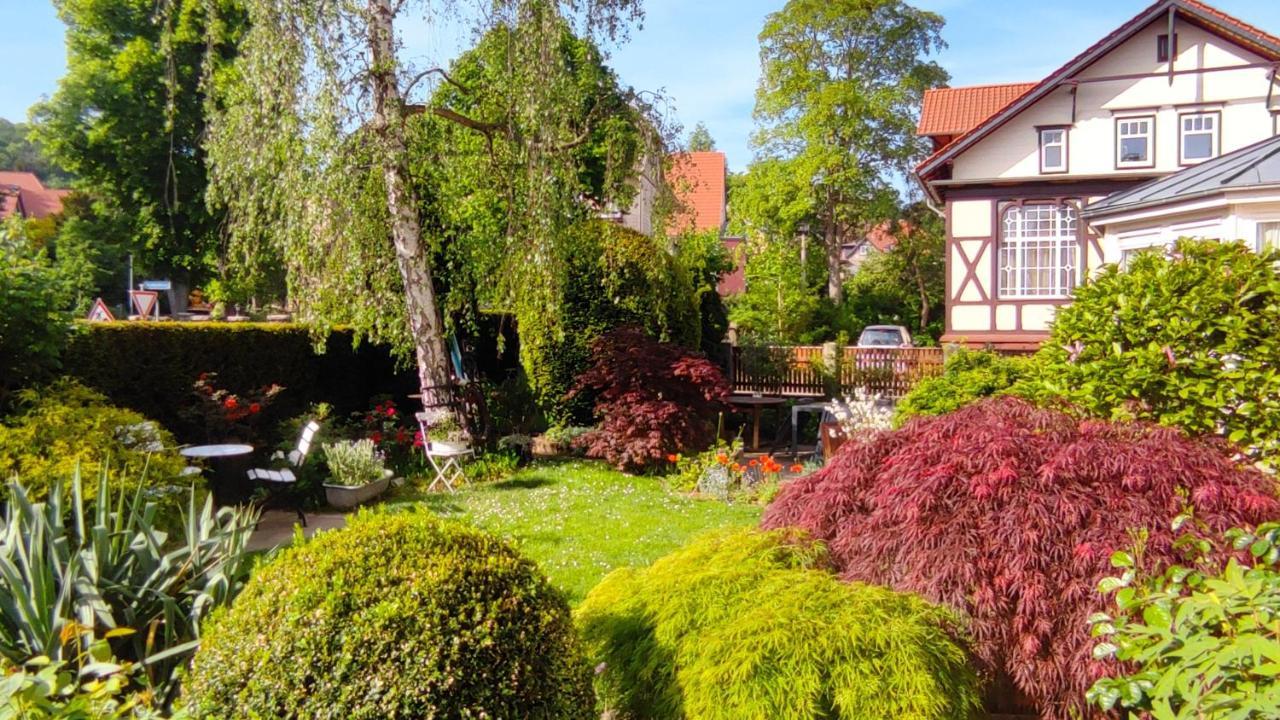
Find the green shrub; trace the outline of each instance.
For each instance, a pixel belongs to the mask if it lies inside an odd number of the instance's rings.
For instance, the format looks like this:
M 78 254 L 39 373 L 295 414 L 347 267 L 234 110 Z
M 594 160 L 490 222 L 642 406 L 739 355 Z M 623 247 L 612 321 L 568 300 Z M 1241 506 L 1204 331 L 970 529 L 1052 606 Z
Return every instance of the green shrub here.
M 943 375 L 919 381 L 896 405 L 895 423 L 899 425 L 914 417 L 946 414 L 986 397 L 1006 392 L 1028 373 L 1032 361 L 1029 357 L 1003 355 L 988 351 L 957 349 L 950 354 L 945 362 Z
M 257 521 L 256 513 L 225 508 L 215 511 L 209 499 L 201 506 L 190 492 L 178 534 L 170 535 L 161 530 L 160 506 L 145 496 L 128 490 L 129 483 L 110 481 L 104 473 L 93 487 L 97 503 L 90 503 L 77 474 L 73 478 L 69 494 L 56 487 L 45 502 L 35 502 L 20 483 L 12 483 L 5 512 L 6 529 L 0 547 L 0 658 L 15 666 L 37 657 L 82 662 L 84 652 L 112 655 L 124 661 L 146 665 L 138 671 L 163 700 L 170 700 L 176 687 L 175 674 L 192 652 L 204 615 L 235 597 L 248 575 L 249 557 L 244 546 Z
M 179 473 L 186 464 L 176 451 L 174 438 L 157 423 L 137 413 L 110 405 L 105 397 L 72 381 L 62 380 L 45 388 L 24 390 L 19 395 L 19 412 L 0 425 L 0 478 L 20 477 L 32 498 L 44 499 L 54 487 L 68 488 L 78 467 L 84 477 L 96 477 L 105 469 L 120 470 L 122 488 L 133 489 L 144 483 L 154 497 L 168 496 L 175 502 L 161 503 L 170 510 L 181 505 Z M 91 500 L 96 488 L 87 488 Z
M 599 670 L 597 688 L 601 701 L 621 719 L 649 720 L 769 718 L 775 720 L 899 718 L 968 718 L 978 706 L 977 680 L 955 635 L 959 619 L 949 611 L 932 605 L 917 596 L 866 585 L 842 583 L 828 571 L 822 546 L 800 541 L 786 532 L 737 531 L 705 535 L 645 570 L 624 569 L 613 572 L 593 590 L 578 611 L 577 621 Z
M 1223 434 L 1255 458 L 1275 460 L 1280 450 L 1280 344 L 1280 279 L 1280 252 L 1255 253 L 1241 243 L 1180 240 L 1169 253 L 1144 252 L 1131 259 L 1126 270 L 1111 265 L 1076 290 L 1073 303 L 1057 312 L 1050 339 L 1037 354 L 1040 370 L 1026 393 L 1061 396 L 1092 414 L 1116 419 L 1143 418 L 1198 434 Z
M 0 664 L 3 680 L 0 684 L 0 720 L 157 720 L 163 717 L 169 720 L 186 720 L 186 713 L 162 715 L 151 706 L 149 696 L 133 687 L 131 675 L 138 669 L 129 663 L 118 665 L 107 651 L 88 659 L 95 662 L 107 663 L 106 667 L 114 669 L 98 672 L 78 671 L 67 663 L 40 658 L 20 666 L 8 667 Z
M 15 216 L 0 224 L 0 413 L 6 407 L 12 393 L 21 388 L 46 379 L 57 369 L 70 326 L 70 316 L 65 311 L 68 300 L 59 272 L 50 262 L 44 252 L 31 250 L 21 231 L 21 221 Z
M 385 347 L 367 345 L 354 350 L 350 331 L 335 331 L 320 341 L 323 352 L 318 354 L 308 329 L 300 325 L 280 323 L 120 323 L 83 324 L 64 354 L 64 371 L 119 404 L 159 421 L 186 442 L 205 441 L 205 426 L 183 409 L 193 404 L 193 387 L 202 373 L 217 373 L 219 386 L 239 394 L 276 383 L 286 387 L 274 402 L 272 420 L 299 414 L 312 402 L 329 402 L 339 416 L 367 408 L 368 398 L 383 393 L 404 394 L 417 391 L 415 375 L 397 371 L 394 359 Z
M 1155 577 L 1141 578 L 1142 553 L 1115 553 L 1113 564 L 1125 572 L 1121 577 L 1105 579 L 1099 589 L 1115 593 L 1116 617 L 1100 613 L 1093 618 L 1094 634 L 1100 638 L 1093 655 L 1124 660 L 1133 672 L 1100 680 L 1090 689 L 1088 698 L 1104 710 L 1118 708 L 1149 714 L 1157 720 L 1194 717 L 1198 720 L 1226 720 L 1230 718 L 1268 718 L 1280 716 L 1280 642 L 1276 627 L 1280 626 L 1280 524 L 1269 524 L 1253 532 L 1234 530 L 1227 535 L 1237 550 L 1250 550 L 1251 564 L 1231 559 L 1222 571 L 1207 570 L 1201 561 L 1173 567 Z
M 348 720 L 392 718 L 592 718 L 589 671 L 577 645 L 566 603 L 532 564 L 493 536 L 425 514 L 365 514 L 355 515 L 346 529 L 321 534 L 291 548 L 261 569 L 232 608 L 218 613 L 206 627 L 187 685 L 188 709 L 199 718 L 298 718 Z
M 623 326 L 639 326 L 660 339 L 691 347 L 699 347 L 700 318 L 690 274 L 654 239 L 607 222 L 593 221 L 575 233 L 575 250 L 566 272 L 560 318 L 546 318 L 541 308 L 528 312 L 517 312 L 521 360 L 537 403 L 551 424 L 585 424 L 591 422 L 593 400 L 586 392 L 571 399 L 565 398 L 576 379 L 591 363 L 591 345 L 608 330 Z

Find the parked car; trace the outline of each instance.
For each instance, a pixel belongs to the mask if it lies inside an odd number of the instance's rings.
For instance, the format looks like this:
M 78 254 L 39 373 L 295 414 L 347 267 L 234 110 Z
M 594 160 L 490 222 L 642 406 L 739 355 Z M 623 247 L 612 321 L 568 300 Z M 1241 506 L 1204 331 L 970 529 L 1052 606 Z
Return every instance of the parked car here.
M 913 347 L 913 342 L 910 334 L 906 327 L 898 325 L 870 325 L 863 329 L 857 341 L 857 348 L 900 348 Z

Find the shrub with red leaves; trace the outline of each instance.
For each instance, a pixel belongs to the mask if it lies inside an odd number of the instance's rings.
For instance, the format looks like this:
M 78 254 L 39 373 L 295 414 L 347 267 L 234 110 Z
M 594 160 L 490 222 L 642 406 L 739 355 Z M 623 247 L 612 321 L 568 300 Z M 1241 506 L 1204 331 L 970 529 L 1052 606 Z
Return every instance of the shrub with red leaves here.
M 585 448 L 589 457 L 603 458 L 620 469 L 634 471 L 664 462 L 668 455 L 704 449 L 713 439 L 715 414 L 722 409 L 731 389 L 718 367 L 702 355 L 673 344 L 659 342 L 637 328 L 621 328 L 608 333 L 593 343 L 593 366 L 578 379 L 569 396 L 589 390 L 596 393 L 595 413 L 602 420 L 600 429 L 582 437 L 575 443 Z
M 918 419 L 899 429 L 846 445 L 824 469 L 786 485 L 765 514 L 765 527 L 799 526 L 828 543 L 842 577 L 918 593 L 966 612 L 971 617 L 972 649 L 983 670 L 1001 687 L 1013 686 L 1019 704 L 1030 704 L 1047 720 L 1097 713 L 1085 704 L 1085 690 L 1113 666 L 1092 659 L 1088 617 L 1107 608 L 1107 598 L 1097 592 L 1098 580 L 1115 573 L 1108 562 L 1112 552 L 1134 546 L 1133 530 L 1146 529 L 1145 564 L 1157 573 L 1180 558 L 1170 523 L 1190 505 L 1205 534 L 1214 534 L 1280 517 L 1272 478 L 1232 461 L 1220 445 L 1187 438 L 1176 430 L 1150 425 L 1081 420 L 1011 398 L 991 399 L 941 417 Z

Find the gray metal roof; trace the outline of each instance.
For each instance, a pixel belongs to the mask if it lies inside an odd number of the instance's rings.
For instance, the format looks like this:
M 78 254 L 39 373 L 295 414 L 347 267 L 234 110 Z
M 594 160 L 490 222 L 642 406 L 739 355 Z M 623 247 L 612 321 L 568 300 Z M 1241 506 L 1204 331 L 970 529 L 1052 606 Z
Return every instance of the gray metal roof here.
M 1227 192 L 1270 187 L 1280 188 L 1280 136 L 1275 136 L 1233 152 L 1110 196 L 1087 207 L 1082 214 L 1087 217 L 1094 217 L 1222 194 Z

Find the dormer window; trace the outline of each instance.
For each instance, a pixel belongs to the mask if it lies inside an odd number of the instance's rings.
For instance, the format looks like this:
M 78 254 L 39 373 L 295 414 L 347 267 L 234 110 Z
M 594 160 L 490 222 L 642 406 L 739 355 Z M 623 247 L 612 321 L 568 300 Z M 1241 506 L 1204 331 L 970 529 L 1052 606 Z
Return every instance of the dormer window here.
M 1216 157 L 1219 149 L 1220 127 L 1220 112 L 1206 112 L 1204 113 L 1184 114 L 1179 117 L 1180 129 L 1180 162 L 1185 165 L 1198 163 Z
M 1167 34 L 1161 34 L 1157 36 L 1157 45 L 1156 58 L 1157 62 L 1162 63 L 1169 62 L 1171 57 L 1176 58 L 1178 50 L 1178 40 L 1176 32 L 1173 36 L 1172 50 L 1170 46 L 1170 36 Z
M 1149 168 L 1154 166 L 1153 142 L 1155 121 L 1153 116 L 1118 118 L 1116 122 L 1116 168 Z
M 1040 170 L 1041 174 L 1064 173 L 1068 171 L 1068 127 L 1047 127 L 1038 129 L 1039 137 L 1039 148 Z

